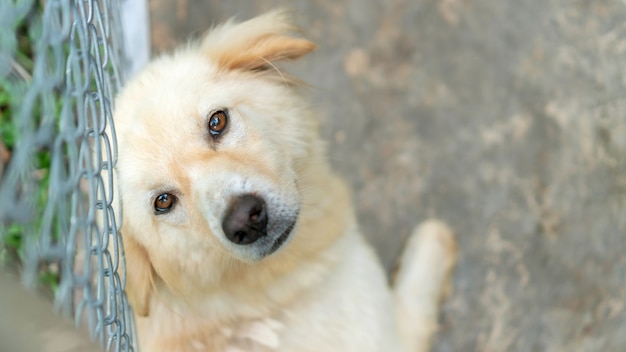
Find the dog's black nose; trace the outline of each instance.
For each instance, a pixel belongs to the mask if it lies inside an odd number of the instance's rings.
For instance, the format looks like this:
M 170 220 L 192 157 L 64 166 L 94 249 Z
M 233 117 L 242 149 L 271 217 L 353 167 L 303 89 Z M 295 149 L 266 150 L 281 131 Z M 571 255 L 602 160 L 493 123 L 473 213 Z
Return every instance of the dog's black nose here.
M 244 245 L 253 243 L 267 234 L 267 217 L 266 204 L 262 198 L 251 194 L 247 194 L 235 198 L 227 211 L 222 224 L 223 230 L 227 238 L 235 244 Z

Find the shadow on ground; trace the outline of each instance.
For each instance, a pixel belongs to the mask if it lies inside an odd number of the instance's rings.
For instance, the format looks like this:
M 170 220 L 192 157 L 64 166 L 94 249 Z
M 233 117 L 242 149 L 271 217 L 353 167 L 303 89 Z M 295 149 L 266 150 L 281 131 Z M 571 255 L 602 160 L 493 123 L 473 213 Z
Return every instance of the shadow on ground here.
M 435 351 L 626 351 L 626 256 L 626 5 L 620 1 L 551 0 L 505 1 L 478 0 L 316 1 L 279 2 L 295 10 L 309 37 L 319 44 L 319 50 L 306 60 L 290 67 L 290 71 L 302 76 L 316 87 L 313 93 L 335 168 L 351 183 L 362 229 L 377 249 L 386 267 L 390 269 L 403 241 L 416 223 L 432 215 L 444 219 L 457 231 L 460 251 L 455 278 L 455 292 L 445 305 Z M 275 1 L 150 1 L 153 48 L 158 53 L 234 15 L 244 19 L 276 6 Z

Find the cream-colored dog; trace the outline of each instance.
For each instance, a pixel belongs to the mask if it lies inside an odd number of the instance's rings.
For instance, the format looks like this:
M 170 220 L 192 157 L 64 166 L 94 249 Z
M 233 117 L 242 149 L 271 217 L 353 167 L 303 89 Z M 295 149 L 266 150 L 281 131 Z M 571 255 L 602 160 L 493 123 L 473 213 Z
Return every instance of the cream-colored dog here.
M 124 214 L 123 233 L 127 265 L 127 291 L 135 312 L 141 351 L 344 351 L 425 351 L 437 324 L 438 307 L 454 260 L 454 242 L 448 228 L 433 220 L 419 228 L 407 244 L 393 292 L 389 288 L 378 260 L 359 232 L 347 188 L 329 168 L 312 111 L 299 90 L 298 81 L 276 70 L 276 61 L 299 58 L 315 49 L 313 42 L 290 35 L 295 29 L 284 12 L 276 11 L 239 24 L 229 22 L 212 30 L 203 40 L 153 62 L 121 91 L 115 113 L 119 150 L 117 176 Z

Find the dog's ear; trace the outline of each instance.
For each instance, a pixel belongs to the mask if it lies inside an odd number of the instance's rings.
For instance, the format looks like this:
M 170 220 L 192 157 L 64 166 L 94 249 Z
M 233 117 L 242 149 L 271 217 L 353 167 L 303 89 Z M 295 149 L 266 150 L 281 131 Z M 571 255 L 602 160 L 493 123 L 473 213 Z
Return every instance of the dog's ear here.
M 130 237 L 126 235 L 124 238 L 124 247 L 126 266 L 126 290 L 130 304 L 134 311 L 139 316 L 148 316 L 150 308 L 149 304 L 154 271 L 145 248 Z
M 210 31 L 202 42 L 201 47 L 202 52 L 209 56 L 212 61 L 217 63 L 220 68 L 228 70 L 237 70 L 262 71 L 273 67 L 273 62 L 284 60 L 291 60 L 296 59 L 312 51 L 316 48 L 314 43 L 306 39 L 296 37 L 291 35 L 299 29 L 291 22 L 287 12 L 283 10 L 276 10 L 238 24 L 234 23 L 232 20 Z

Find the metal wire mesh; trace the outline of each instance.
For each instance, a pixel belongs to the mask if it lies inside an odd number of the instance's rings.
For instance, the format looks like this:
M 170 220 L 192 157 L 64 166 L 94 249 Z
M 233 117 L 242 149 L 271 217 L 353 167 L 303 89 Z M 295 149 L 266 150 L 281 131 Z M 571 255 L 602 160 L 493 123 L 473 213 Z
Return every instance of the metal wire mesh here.
M 0 140 L 0 249 L 3 262 L 15 261 L 26 286 L 52 292 L 55 306 L 64 314 L 73 318 L 77 326 L 87 327 L 93 337 L 108 351 L 128 351 L 134 349 L 133 319 L 123 289 L 124 264 L 122 245 L 118 232 L 121 222 L 120 215 L 114 212 L 113 179 L 107 171 L 112 169 L 117 159 L 117 149 L 112 117 L 112 98 L 122 83 L 121 61 L 122 39 L 120 20 L 120 0 L 2 0 L 0 6 L 0 87 L 11 99 L 0 111 L 4 140 Z M 19 64 L 24 38 L 31 38 L 32 65 L 30 69 Z M 15 139 L 11 146 L 7 139 Z

